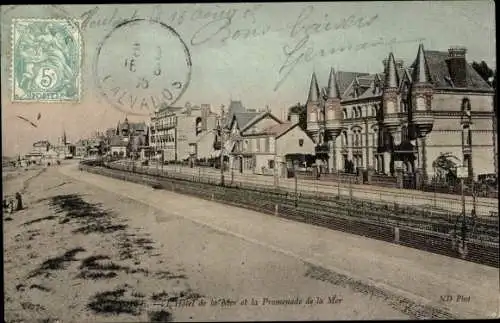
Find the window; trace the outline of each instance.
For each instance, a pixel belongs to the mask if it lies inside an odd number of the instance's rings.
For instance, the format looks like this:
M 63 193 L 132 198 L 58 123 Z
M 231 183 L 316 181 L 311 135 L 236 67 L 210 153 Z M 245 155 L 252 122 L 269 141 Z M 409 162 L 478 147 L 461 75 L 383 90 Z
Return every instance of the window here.
M 347 109 L 344 108 L 343 111 L 343 118 L 344 120 L 348 119 L 348 116 Z
M 403 142 L 407 140 L 408 138 L 408 131 L 407 126 L 402 126 L 401 131 L 401 137 Z
M 270 169 L 274 169 L 274 164 L 275 166 L 274 160 L 268 160 L 268 166 Z
M 265 139 L 265 152 L 270 152 L 270 139 L 271 138 L 267 137 Z
M 342 144 L 343 147 L 347 147 L 348 143 L 348 137 L 347 132 L 344 131 L 342 134 L 341 140 Z
M 260 152 L 260 138 L 256 138 L 256 151 L 259 152 Z
M 299 139 L 299 146 L 302 147 L 304 143 L 304 139 Z
M 469 119 L 470 121 L 471 115 L 471 107 L 470 100 L 467 98 L 463 98 L 461 108 L 462 112 L 464 117 Z
M 196 127 L 195 134 L 198 135 L 202 132 L 202 118 L 198 117 L 197 119 L 196 117 Z

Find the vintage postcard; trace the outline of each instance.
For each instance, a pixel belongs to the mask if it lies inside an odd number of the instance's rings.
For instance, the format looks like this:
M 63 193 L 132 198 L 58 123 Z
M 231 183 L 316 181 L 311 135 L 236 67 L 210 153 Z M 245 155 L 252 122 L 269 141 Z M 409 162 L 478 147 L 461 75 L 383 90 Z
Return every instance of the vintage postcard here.
M 4 322 L 117 322 L 478 319 L 500 317 L 499 265 L 498 164 L 495 4 L 491 1 L 349 2 L 119 4 L 55 5 L 2 5 L 0 18 L 2 155 Z

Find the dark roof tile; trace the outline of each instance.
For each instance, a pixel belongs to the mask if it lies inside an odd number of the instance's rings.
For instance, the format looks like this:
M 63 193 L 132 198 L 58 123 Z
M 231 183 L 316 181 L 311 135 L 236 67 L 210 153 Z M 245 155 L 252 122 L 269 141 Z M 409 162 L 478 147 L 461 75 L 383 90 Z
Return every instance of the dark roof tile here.
M 449 81 L 447 81 L 450 77 L 447 61 L 448 56 L 448 52 L 426 50 L 425 54 L 429 68 L 429 70 L 433 85 L 440 88 L 454 88 Z M 467 63 L 467 88 L 483 90 L 493 90 L 491 86 L 489 86 L 487 82 L 483 80 L 479 74 L 475 71 L 469 63 Z M 415 62 L 412 65 L 413 68 L 415 66 Z

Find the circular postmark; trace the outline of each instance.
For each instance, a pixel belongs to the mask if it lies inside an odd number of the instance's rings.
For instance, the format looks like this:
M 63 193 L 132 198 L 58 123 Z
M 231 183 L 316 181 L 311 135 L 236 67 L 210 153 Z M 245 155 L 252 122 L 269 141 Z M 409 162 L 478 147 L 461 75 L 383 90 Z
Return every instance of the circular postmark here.
M 192 65 L 189 49 L 175 29 L 161 22 L 145 19 L 134 19 L 119 24 L 110 32 L 98 46 L 94 67 L 94 76 L 97 88 L 106 101 L 117 109 L 130 115 L 150 115 L 156 110 L 164 105 L 170 106 L 179 100 L 189 85 Z

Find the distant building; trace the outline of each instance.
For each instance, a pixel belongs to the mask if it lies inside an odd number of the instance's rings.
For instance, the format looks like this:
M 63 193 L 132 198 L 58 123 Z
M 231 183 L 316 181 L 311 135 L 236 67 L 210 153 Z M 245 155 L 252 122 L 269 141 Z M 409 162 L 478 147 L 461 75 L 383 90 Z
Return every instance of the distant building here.
M 127 156 L 127 149 L 129 142 L 128 137 L 114 136 L 112 138 L 111 136 L 109 143 L 110 155 L 114 157 L 119 157 L 123 158 Z
M 240 114 L 241 112 L 234 113 L 232 118 L 228 126 L 230 130 L 228 138 L 225 142 L 224 149 L 230 156 L 229 163 L 231 168 L 240 172 L 251 172 L 257 174 L 282 176 L 286 176 L 286 168 L 293 168 L 294 159 L 298 156 L 312 155 L 314 152 L 315 142 L 299 127 L 298 118 L 293 118 L 292 121 L 283 121 L 274 116 L 267 108 L 264 112 Z M 253 118 L 249 118 L 253 113 Z
M 157 153 L 158 156 L 163 156 L 164 161 L 183 161 L 196 157 L 200 140 L 205 137 L 215 128 L 216 114 L 211 112 L 210 104 L 202 104 L 200 108 L 187 103 L 185 107 L 181 108 L 177 107 L 166 107 L 157 111 L 151 119 L 151 145 Z
M 479 174 L 494 173 L 497 135 L 494 129 L 493 88 L 484 81 L 466 60 L 466 49 L 454 47 L 445 52 L 425 50 L 421 44 L 412 65 L 405 66 L 403 60 L 396 60 L 392 52 L 384 62 L 384 72 L 375 74 L 335 71 L 331 69 L 327 88 L 319 88 L 315 73 L 313 73 L 307 100 L 307 130 L 316 141 L 318 151 L 326 153 L 329 171 L 345 170 L 350 162 L 357 169 L 372 169 L 380 174 L 393 175 L 398 169 L 412 177 L 418 175 L 421 180 L 429 179 L 436 174 L 433 164 L 439 159 L 441 153 L 449 153 L 466 166 L 471 178 Z
M 149 150 L 149 144 L 150 130 L 148 125 L 144 122 L 129 122 L 127 116 L 122 124 L 122 122 L 118 122 L 115 133 L 112 133 L 111 129 L 107 129 L 104 141 L 109 154 L 116 157 L 136 157 L 143 156 L 143 150 Z

